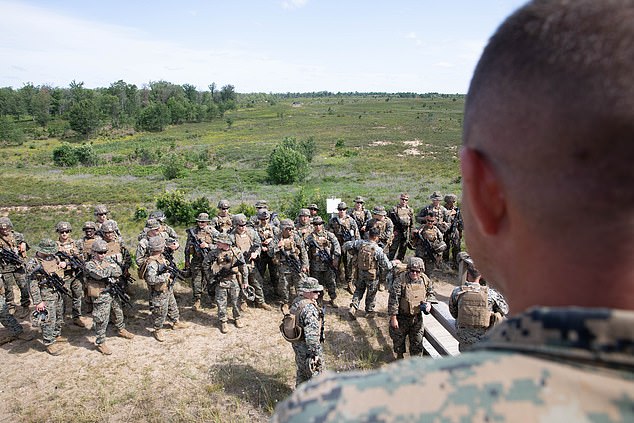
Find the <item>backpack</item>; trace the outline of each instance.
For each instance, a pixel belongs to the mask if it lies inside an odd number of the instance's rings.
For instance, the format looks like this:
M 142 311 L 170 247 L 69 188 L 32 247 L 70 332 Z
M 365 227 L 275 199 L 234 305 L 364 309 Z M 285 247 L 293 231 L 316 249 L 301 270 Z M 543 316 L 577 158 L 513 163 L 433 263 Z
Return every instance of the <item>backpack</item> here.
M 359 250 L 358 257 L 358 266 L 359 270 L 365 271 L 371 273 L 376 272 L 376 267 L 375 250 L 376 246 L 369 243 L 364 243 Z

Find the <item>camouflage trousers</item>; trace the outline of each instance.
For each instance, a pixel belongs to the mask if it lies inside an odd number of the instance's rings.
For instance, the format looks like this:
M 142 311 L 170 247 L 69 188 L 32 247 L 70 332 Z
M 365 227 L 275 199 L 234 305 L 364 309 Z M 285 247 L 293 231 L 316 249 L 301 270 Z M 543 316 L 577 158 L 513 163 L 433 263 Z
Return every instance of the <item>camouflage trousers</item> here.
M 375 305 L 375 300 L 378 288 L 378 278 L 373 274 L 362 270 L 358 270 L 358 275 L 351 305 L 357 309 L 359 309 L 360 302 L 365 294 L 365 312 L 374 311 Z
M 408 238 L 405 234 L 400 231 L 394 230 L 394 237 L 390 246 L 388 256 L 389 260 L 393 260 L 395 258 L 402 261 L 404 258 L 407 251 L 408 245 Z
M 280 263 L 277 267 L 278 267 L 277 293 L 283 303 L 289 303 L 289 300 L 295 297 L 297 291 L 297 287 L 301 279 L 301 275 L 292 270 L 284 263 Z
M 444 233 L 444 241 L 448 247 L 442 253 L 444 261 L 449 262 L 451 257 L 451 263 L 457 266 L 457 256 L 461 251 L 461 239 L 457 236 L 453 236 L 449 233 Z
M 345 281 L 346 285 L 342 287 L 346 287 L 349 281 L 352 284 L 354 281 L 355 273 L 353 270 L 353 266 L 356 266 L 356 254 L 351 253 L 346 251 L 342 253 L 339 259 L 338 266 L 338 270 L 339 280 L 341 284 Z
M 77 318 L 81 316 L 81 307 L 83 296 L 83 287 L 82 283 L 79 279 L 75 279 L 71 276 L 72 277 L 65 277 L 64 284 L 67 289 L 71 292 L 71 299 L 68 299 L 68 297 L 64 298 L 64 313 L 68 314 L 68 303 L 72 303 L 71 306 L 71 314 L 72 318 Z
M 113 316 L 113 323 L 119 331 L 125 328 L 124 317 L 122 307 L 120 300 L 115 298 L 108 292 L 102 292 L 98 297 L 93 300 L 93 325 L 96 335 L 96 344 L 101 344 L 105 342 L 106 338 L 106 331 L 110 319 L 111 309 Z
M 23 330 L 22 326 L 18 322 L 9 312 L 4 296 L 0 294 L 0 322 L 4 327 L 8 329 L 11 334 L 15 335 L 20 334 Z
M 48 315 L 47 320 L 40 325 L 41 328 L 44 345 L 49 345 L 55 342 L 55 339 L 60 336 L 63 323 L 63 302 L 62 295 L 55 290 L 47 287 L 41 287 L 40 290 L 42 300 L 45 304 Z
M 179 320 L 179 312 L 172 288 L 168 288 L 165 292 L 155 291 L 151 291 L 150 296 L 150 300 L 152 311 L 153 325 L 154 329 L 161 329 L 168 318 L 171 322 L 175 322 Z
M 331 300 L 333 300 L 337 298 L 335 277 L 333 269 L 328 268 L 324 270 L 314 270 L 315 266 L 311 266 L 310 271 L 310 276 L 318 280 L 320 284 L 324 286 L 328 293 Z
M 292 344 L 295 355 L 296 371 L 296 387 L 320 373 L 314 372 L 310 369 L 309 363 L 309 359 L 314 356 L 320 357 L 323 364 L 323 352 L 320 344 L 317 352 L 311 351 L 303 340 L 302 342 L 297 342 Z
M 20 305 L 28 308 L 31 302 L 28 284 L 26 278 L 25 270 L 22 267 L 16 270 L 7 272 L 2 271 L 2 278 L 4 282 L 4 287 L 6 304 L 10 309 L 14 309 L 17 305 L 15 302 L 15 297 L 13 287 L 17 285 L 20 291 Z
M 201 299 L 203 291 L 207 289 L 208 282 L 205 277 L 204 273 L 202 269 L 202 261 L 196 261 L 192 261 L 190 265 L 191 273 L 192 292 L 194 301 Z
M 389 329 L 389 333 L 393 343 L 393 348 L 395 353 L 406 353 L 406 338 L 409 337 L 409 348 L 411 356 L 420 355 L 423 351 L 424 325 L 421 313 L 418 313 L 413 316 L 397 314 L 397 319 L 399 327 L 398 329 L 394 329 L 390 324 Z
M 241 315 L 238 305 L 240 291 L 240 287 L 237 281 L 233 280 L 234 281 L 223 281 L 215 286 L 215 299 L 218 309 L 218 318 L 219 322 L 227 322 L 227 312 L 228 302 L 231 302 L 233 319 L 239 319 Z
M 487 328 L 471 328 L 457 327 L 456 330 L 456 337 L 459 342 L 459 351 L 462 352 L 470 350 L 473 346 L 475 344 L 481 340 L 485 335 L 487 331 Z

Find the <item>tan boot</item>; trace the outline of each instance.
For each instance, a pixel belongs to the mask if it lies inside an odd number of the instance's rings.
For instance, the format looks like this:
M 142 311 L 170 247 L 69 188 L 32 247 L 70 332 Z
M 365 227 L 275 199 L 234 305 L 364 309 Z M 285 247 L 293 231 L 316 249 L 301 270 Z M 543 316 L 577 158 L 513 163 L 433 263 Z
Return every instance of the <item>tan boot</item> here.
M 273 308 L 269 305 L 263 302 L 264 303 L 259 303 L 258 302 L 257 307 L 264 310 L 269 311 L 273 310 Z
M 351 306 L 348 311 L 348 313 L 351 319 L 356 319 L 355 315 L 356 313 L 356 308 L 353 306 Z
M 238 319 L 235 320 L 235 326 L 238 328 L 242 328 L 244 327 L 244 323 L 243 320 L 238 318 Z
M 96 349 L 101 353 L 104 355 L 110 355 L 112 354 L 112 350 L 107 346 L 105 342 L 104 343 L 98 344 L 97 343 Z
M 399 359 L 404 359 L 404 353 L 397 353 L 396 359 L 401 360 Z
M 134 334 L 133 334 L 124 328 L 118 331 L 118 336 L 127 339 L 132 339 L 134 338 Z
M 155 329 L 153 335 L 156 340 L 160 342 L 164 342 L 165 340 L 164 334 L 162 329 Z
M 74 325 L 78 326 L 79 327 L 86 328 L 87 325 L 86 324 L 81 317 L 74 317 L 72 321 Z
M 221 333 L 225 334 L 228 333 L 228 326 L 227 322 L 221 322 L 220 325 L 220 329 Z
M 69 341 L 67 337 L 60 335 L 56 337 L 55 341 L 58 343 L 68 343 Z
M 57 356 L 61 354 L 63 350 L 62 346 L 56 342 L 46 346 L 46 350 L 50 355 Z
M 177 321 L 172 324 L 172 329 L 184 329 L 189 327 L 189 324 L 181 321 Z
M 201 301 L 200 299 L 196 299 L 193 304 L 192 306 L 192 310 L 195 311 L 200 311 L 202 309 L 201 305 Z

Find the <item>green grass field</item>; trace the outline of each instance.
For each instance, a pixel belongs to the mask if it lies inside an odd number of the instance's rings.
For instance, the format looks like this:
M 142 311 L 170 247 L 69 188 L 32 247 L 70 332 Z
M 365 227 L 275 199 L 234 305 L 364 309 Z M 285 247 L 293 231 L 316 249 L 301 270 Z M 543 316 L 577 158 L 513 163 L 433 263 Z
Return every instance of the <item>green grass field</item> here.
M 99 137 L 89 140 L 100 161 L 98 166 L 63 168 L 54 165 L 51 152 L 62 143 L 57 139 L 29 140 L 20 146 L 0 147 L 1 168 L 0 208 L 13 219 L 17 230 L 24 232 L 32 242 L 51 233 L 56 220 L 67 219 L 76 226 L 92 218 L 90 207 L 75 209 L 76 206 L 106 203 L 112 211 L 112 217 L 119 221 L 127 238 L 134 237 L 143 224 L 132 219 L 136 206 L 153 209 L 156 196 L 167 190 L 182 189 L 191 199 L 206 195 L 213 206 L 221 198 L 227 198 L 234 204 L 251 203 L 258 198 L 268 199 L 272 209 L 284 212 L 302 186 L 306 199 L 337 197 L 349 202 L 357 195 L 365 195 L 367 208 L 377 204 L 388 206 L 396 203 L 399 191 L 410 192 L 410 202 L 417 210 L 427 203 L 427 197 L 434 190 L 459 193 L 459 170 L 457 154 L 461 136 L 464 98 L 407 98 L 360 96 L 295 99 L 286 99 L 273 104 L 251 104 L 226 114 L 224 118 L 207 123 L 173 126 L 160 133 L 136 133 L 132 135 Z M 317 149 L 308 178 L 298 185 L 272 185 L 267 182 L 266 167 L 271 150 L 287 136 L 301 140 L 314 137 Z M 165 180 L 157 157 L 175 153 L 185 160 L 186 171 L 182 178 Z M 155 160 L 148 165 L 138 160 L 138 151 L 149 153 Z M 6 209 L 28 205 L 29 209 Z M 64 206 L 74 207 L 71 214 Z M 61 205 L 54 209 L 40 207 Z

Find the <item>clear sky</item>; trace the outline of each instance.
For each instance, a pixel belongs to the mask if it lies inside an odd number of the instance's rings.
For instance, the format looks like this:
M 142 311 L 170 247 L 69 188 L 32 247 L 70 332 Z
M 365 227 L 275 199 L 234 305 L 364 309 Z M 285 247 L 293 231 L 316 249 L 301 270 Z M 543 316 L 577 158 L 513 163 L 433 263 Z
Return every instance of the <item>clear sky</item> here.
M 213 81 L 218 86 L 233 84 L 237 92 L 267 92 L 352 91 L 465 93 L 476 62 L 487 40 L 504 18 L 522 4 L 523 0 L 229 0 L 222 1 L 169 0 L 0 0 L 0 87 L 20 88 L 26 83 L 66 87 L 73 80 L 84 83 L 87 88 L 106 87 L 120 79 L 141 86 L 151 81 L 163 80 L 177 84 L 190 83 L 205 91 Z

